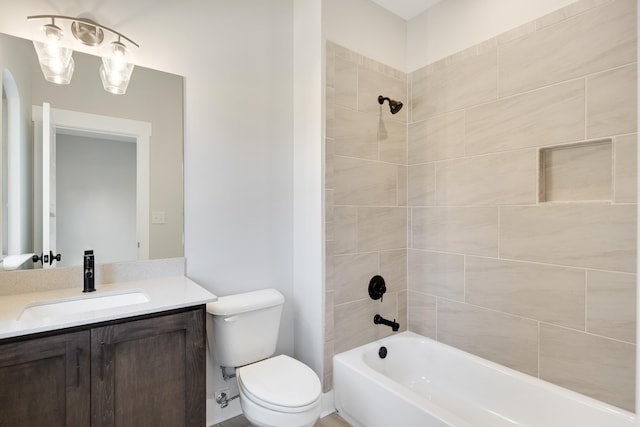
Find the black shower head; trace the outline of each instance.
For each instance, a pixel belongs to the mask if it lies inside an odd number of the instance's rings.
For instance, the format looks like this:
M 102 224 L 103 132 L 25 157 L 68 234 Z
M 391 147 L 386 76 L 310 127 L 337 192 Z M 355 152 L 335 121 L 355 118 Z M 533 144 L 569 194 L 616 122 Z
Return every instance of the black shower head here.
M 393 114 L 395 114 L 399 112 L 403 106 L 402 102 L 391 100 L 389 100 L 390 112 Z
M 378 98 L 378 100 L 379 104 L 383 104 L 386 99 L 389 103 L 390 111 L 393 115 L 399 112 L 403 106 L 402 102 L 393 100 L 387 97 L 383 97 L 381 94 Z

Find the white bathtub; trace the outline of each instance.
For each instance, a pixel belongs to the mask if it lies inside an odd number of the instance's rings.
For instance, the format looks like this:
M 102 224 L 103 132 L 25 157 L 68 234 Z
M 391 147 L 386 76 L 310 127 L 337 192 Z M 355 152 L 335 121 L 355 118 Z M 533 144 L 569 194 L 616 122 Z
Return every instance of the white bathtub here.
M 410 332 L 404 332 L 334 356 L 333 373 L 335 406 L 341 416 L 355 427 L 388 427 L 392 426 L 413 427 L 449 426 L 460 427 L 505 427 L 510 426 L 545 427 L 628 427 L 634 425 L 635 415 L 629 412 L 502 366 Z M 382 345 L 389 351 L 385 359 L 380 358 L 377 353 Z

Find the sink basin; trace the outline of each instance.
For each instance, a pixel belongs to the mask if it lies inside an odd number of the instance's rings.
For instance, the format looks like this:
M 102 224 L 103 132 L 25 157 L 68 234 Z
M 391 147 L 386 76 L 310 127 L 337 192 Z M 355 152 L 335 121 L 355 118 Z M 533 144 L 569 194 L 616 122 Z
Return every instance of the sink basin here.
M 123 293 L 97 294 L 99 293 L 83 295 L 76 297 L 36 303 L 26 307 L 17 318 L 18 321 L 24 321 L 47 318 L 72 316 L 78 314 L 144 303 L 148 302 L 149 298 L 144 291 L 130 291 Z

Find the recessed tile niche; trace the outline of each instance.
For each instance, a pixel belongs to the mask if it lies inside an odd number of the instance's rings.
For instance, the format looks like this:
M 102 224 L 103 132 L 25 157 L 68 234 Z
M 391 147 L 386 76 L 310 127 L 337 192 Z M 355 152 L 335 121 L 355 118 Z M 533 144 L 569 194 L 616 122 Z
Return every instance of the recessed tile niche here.
M 566 145 L 540 149 L 539 190 L 539 202 L 605 201 L 612 201 L 612 143 L 609 139 Z

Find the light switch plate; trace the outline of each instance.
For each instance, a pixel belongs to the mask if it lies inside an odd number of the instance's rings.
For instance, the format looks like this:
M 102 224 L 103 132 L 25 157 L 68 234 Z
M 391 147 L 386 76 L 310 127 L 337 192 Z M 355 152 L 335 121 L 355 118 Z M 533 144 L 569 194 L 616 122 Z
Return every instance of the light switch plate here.
M 164 224 L 165 222 L 165 212 L 163 211 L 153 211 L 151 220 L 152 224 Z

